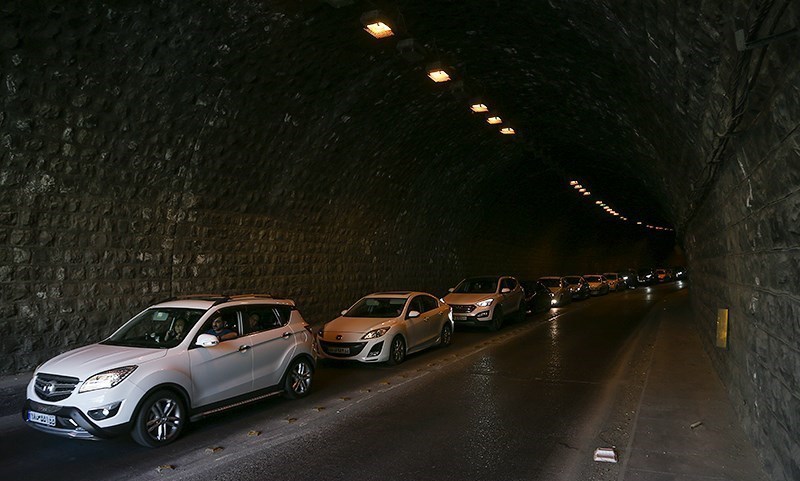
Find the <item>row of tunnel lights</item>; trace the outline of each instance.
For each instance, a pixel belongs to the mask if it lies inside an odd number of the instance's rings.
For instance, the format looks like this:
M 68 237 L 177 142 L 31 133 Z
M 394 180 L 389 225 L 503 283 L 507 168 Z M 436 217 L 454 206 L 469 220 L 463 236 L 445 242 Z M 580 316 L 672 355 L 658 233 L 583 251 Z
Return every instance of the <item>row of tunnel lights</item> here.
M 374 10 L 364 13 L 361 17 L 361 22 L 364 27 L 364 30 L 377 39 L 393 36 L 394 32 L 388 24 L 387 18 L 378 10 Z M 426 70 L 429 78 L 436 83 L 442 83 L 452 81 L 452 67 L 446 67 L 440 62 L 434 62 L 429 64 Z M 470 102 L 470 110 L 475 113 L 487 113 L 485 120 L 489 125 L 499 125 L 504 123 L 503 119 L 495 113 L 489 113 L 489 108 L 485 102 L 478 100 Z M 515 129 L 506 123 L 499 130 L 502 135 L 516 135 Z
M 364 30 L 377 39 L 393 36 L 394 32 L 388 24 L 386 19 L 380 11 L 374 10 L 362 15 L 361 20 Z M 437 83 L 447 82 L 452 80 L 448 67 L 444 67 L 439 61 L 428 65 L 427 74 L 430 79 Z M 470 110 L 475 113 L 487 113 L 486 122 L 491 125 L 498 125 L 503 123 L 503 119 L 499 115 L 489 113 L 489 107 L 483 102 L 479 100 L 470 102 Z M 625 222 L 630 220 L 600 200 L 596 200 L 595 204 L 602 208 L 605 212 Z M 591 192 L 574 179 L 569 184 L 581 194 L 586 197 L 591 197 Z M 670 228 L 649 224 L 639 221 L 635 221 L 637 225 L 656 231 L 674 231 Z M 515 131 L 511 126 L 507 125 L 500 128 L 500 133 L 506 135 L 515 135 Z
M 622 215 L 601 200 L 596 200 L 595 204 L 603 209 L 607 213 L 623 221 L 628 222 L 628 218 Z M 569 183 L 578 193 L 585 197 L 591 197 L 591 192 L 576 180 L 569 181 Z M 673 231 L 673 229 L 661 226 L 657 226 L 650 224 L 646 224 L 641 221 L 635 221 L 636 224 L 652 230 L 661 231 Z

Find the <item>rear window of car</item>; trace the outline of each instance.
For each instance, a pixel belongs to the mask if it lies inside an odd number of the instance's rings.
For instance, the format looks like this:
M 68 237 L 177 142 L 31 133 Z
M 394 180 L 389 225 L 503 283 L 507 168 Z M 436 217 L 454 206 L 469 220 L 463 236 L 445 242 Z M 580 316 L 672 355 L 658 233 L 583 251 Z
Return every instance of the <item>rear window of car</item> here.
M 562 281 L 558 278 L 543 278 L 538 281 L 540 282 L 544 285 L 548 287 L 560 287 Z

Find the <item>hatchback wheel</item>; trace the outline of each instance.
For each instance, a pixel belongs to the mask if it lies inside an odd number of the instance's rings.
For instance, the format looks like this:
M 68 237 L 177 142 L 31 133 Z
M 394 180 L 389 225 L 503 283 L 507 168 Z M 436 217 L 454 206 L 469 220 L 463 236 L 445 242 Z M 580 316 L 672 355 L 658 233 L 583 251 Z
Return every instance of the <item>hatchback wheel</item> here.
M 406 347 L 405 342 L 402 336 L 398 335 L 393 338 L 390 348 L 389 358 L 386 362 L 390 365 L 396 365 L 401 363 L 405 360 L 406 354 Z
M 452 341 L 452 329 L 449 322 L 444 324 L 441 331 L 440 336 L 440 340 L 439 345 L 442 347 L 446 347 L 450 345 Z
M 290 365 L 285 376 L 284 385 L 284 392 L 285 396 L 291 399 L 296 399 L 307 396 L 310 391 L 314 368 L 309 360 L 301 357 L 293 361 Z
M 147 447 L 158 447 L 173 442 L 180 434 L 186 422 L 184 405 L 182 399 L 174 392 L 167 390 L 161 390 L 150 395 L 142 404 L 135 419 L 131 435 L 136 442 Z

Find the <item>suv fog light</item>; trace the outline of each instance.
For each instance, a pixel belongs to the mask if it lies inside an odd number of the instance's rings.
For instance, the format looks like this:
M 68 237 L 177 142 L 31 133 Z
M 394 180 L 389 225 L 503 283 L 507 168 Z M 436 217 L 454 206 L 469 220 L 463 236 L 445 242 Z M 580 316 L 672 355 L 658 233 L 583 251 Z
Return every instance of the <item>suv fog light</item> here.
M 118 413 L 121 403 L 117 402 L 110 405 L 101 408 L 95 409 L 88 411 L 88 415 L 93 419 L 98 421 L 112 417 Z
M 383 341 L 381 341 L 373 346 L 369 352 L 367 356 L 368 357 L 374 357 L 379 355 L 382 349 L 383 345 Z
M 489 311 L 484 311 L 479 313 L 474 317 L 481 318 L 488 317 L 489 313 Z

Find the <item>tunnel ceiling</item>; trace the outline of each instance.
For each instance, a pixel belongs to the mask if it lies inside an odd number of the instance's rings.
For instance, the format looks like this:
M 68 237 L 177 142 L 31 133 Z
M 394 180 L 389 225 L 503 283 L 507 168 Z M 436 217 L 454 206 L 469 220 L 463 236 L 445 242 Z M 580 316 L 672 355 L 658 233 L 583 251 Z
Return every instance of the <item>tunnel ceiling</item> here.
M 362 86 L 396 91 L 410 88 L 396 83 L 410 82 L 414 88 L 405 92 L 412 108 L 397 117 L 399 122 L 414 122 L 421 108 L 453 127 L 436 132 L 446 143 L 494 132 L 466 108 L 471 98 L 482 98 L 514 126 L 518 133 L 514 140 L 492 139 L 506 156 L 521 159 L 517 169 L 549 169 L 561 180 L 578 179 L 626 216 L 668 226 L 681 220 L 674 203 L 684 192 L 674 184 L 685 184 L 686 162 L 697 163 L 698 150 L 693 144 L 703 118 L 707 90 L 713 76 L 720 33 L 733 34 L 723 26 L 723 10 L 704 3 L 707 12 L 693 6 L 666 2 L 578 2 L 438 1 L 358 2 L 333 9 L 340 1 L 326 2 L 278 2 L 279 10 L 306 18 L 316 31 L 312 36 L 319 42 L 347 50 L 362 49 L 371 57 L 349 75 L 358 76 L 390 65 L 395 83 Z M 359 15 L 374 8 L 380 10 L 395 28 L 397 36 L 374 40 L 361 30 Z M 454 67 L 457 81 L 450 86 L 432 85 L 423 71 L 432 60 Z M 424 59 L 406 62 L 395 46 L 408 37 L 424 47 Z M 472 117 L 468 125 L 447 115 Z M 328 62 L 318 67 L 331 73 L 336 67 Z M 548 191 L 540 182 L 530 187 Z M 318 51 L 320 43 L 309 48 Z
M 28 152 L 10 160 L 59 175 L 58 182 L 73 176 L 90 180 L 89 194 L 106 195 L 107 190 L 139 185 L 131 201 L 149 204 L 153 185 L 162 193 L 192 189 L 182 204 L 223 211 L 262 213 L 300 209 L 311 221 L 352 209 L 395 217 L 411 212 L 429 219 L 443 217 L 452 230 L 475 217 L 496 218 L 493 205 L 554 212 L 565 222 L 605 218 L 594 226 L 601 230 L 616 223 L 590 201 L 599 198 L 632 220 L 680 228 L 708 184 L 706 160 L 717 147 L 706 140 L 726 125 L 727 99 L 719 84 L 732 81 L 720 58 L 732 58 L 734 27 L 755 21 L 775 26 L 781 8 L 746 9 L 719 1 L 693 5 L 676 2 L 528 1 L 429 1 L 243 0 L 226 2 L 91 2 L 66 6 L 53 1 L 13 2 L 1 7 L 8 26 L 1 37 L 6 75 L 8 146 Z M 517 130 L 516 136 L 503 136 L 468 109 L 470 99 L 480 97 Z M 360 15 L 375 8 L 385 13 L 398 34 L 376 40 L 362 30 Z M 455 68 L 456 82 L 434 85 L 424 73 L 433 60 Z M 36 162 L 39 150 L 73 149 L 73 144 L 93 147 Z M 406 38 L 420 46 L 418 59 L 410 59 L 396 48 Z M 581 199 L 566 183 L 574 179 L 588 186 L 594 197 Z M 115 164 L 142 168 L 120 185 Z M 86 160 L 64 175 L 65 162 L 77 155 Z M 169 176 L 188 172 L 189 185 Z M 554 216 L 535 213 L 531 216 L 542 223 Z M 55 185 L 63 192 L 76 187 Z M 70 146 L 53 145 L 58 138 Z

